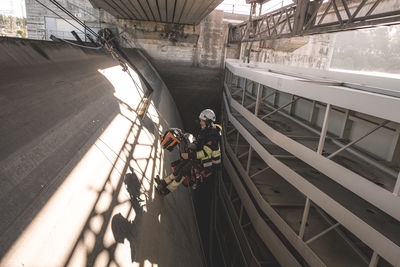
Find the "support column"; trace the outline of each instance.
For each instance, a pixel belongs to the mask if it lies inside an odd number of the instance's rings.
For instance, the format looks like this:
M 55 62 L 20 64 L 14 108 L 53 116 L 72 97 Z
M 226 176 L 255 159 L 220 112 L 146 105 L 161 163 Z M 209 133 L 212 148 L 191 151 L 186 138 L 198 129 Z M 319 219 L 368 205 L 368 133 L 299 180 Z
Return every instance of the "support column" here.
M 396 131 L 393 138 L 391 147 L 389 153 L 389 157 L 391 160 L 391 164 L 399 166 L 400 164 L 400 126 L 397 125 L 396 130 Z
M 374 251 L 374 252 L 371 259 L 369 266 L 370 267 L 376 267 L 378 264 L 379 259 L 379 255 Z
M 348 139 L 349 137 L 350 132 L 353 121 L 349 119 L 351 113 L 350 110 L 347 109 L 345 112 L 343 122 L 341 128 L 340 134 L 340 138 Z
M 250 146 L 248 154 L 248 159 L 246 169 L 247 174 L 249 174 L 250 168 L 251 167 L 252 155 L 253 150 L 251 146 Z
M 296 103 L 295 101 L 296 97 L 295 95 L 292 95 L 292 102 L 293 102 L 291 106 L 290 105 L 289 114 L 292 115 L 293 115 L 295 111 Z
M 315 99 L 314 101 L 313 99 L 312 104 L 310 115 L 308 119 L 308 122 L 312 125 L 316 123 L 317 116 L 318 112 L 316 111 L 318 111 L 318 107 L 317 107 Z
M 245 78 L 244 83 L 242 98 L 242 100 L 241 104 L 244 105 L 245 99 L 246 94 L 247 90 L 248 81 L 247 78 Z M 240 134 L 238 130 L 236 138 L 235 152 L 235 155 L 237 155 L 238 151 L 238 149 Z
M 302 31 L 304 26 L 306 22 L 306 18 L 309 1 L 310 0 L 297 0 L 296 6 L 296 10 L 294 18 L 293 31 L 295 34 L 299 34 Z
M 329 104 L 327 104 L 324 120 L 321 132 L 319 143 L 317 151 L 317 153 L 322 155 L 323 150 L 325 142 L 328 126 L 330 112 L 331 110 L 331 105 Z
M 263 86 L 260 82 L 258 85 L 257 94 L 257 98 L 256 102 L 255 113 L 253 113 L 257 116 L 259 112 L 260 101 L 261 99 L 263 88 Z M 251 144 L 250 146 L 248 156 L 248 160 L 246 170 L 246 171 L 248 175 L 250 170 L 251 164 L 253 148 L 252 150 Z
M 393 194 L 397 196 L 400 196 L 400 172 L 399 172 L 396 183 L 394 189 Z
M 299 233 L 300 240 L 301 239 L 303 239 L 308 218 L 310 207 L 311 202 L 309 198 L 307 196 L 305 206 L 303 214 L 300 228 Z
M 245 98 L 247 90 L 247 78 L 245 78 L 244 85 L 244 87 L 242 97 L 242 102 L 241 102 L 243 106 L 244 104 Z
M 263 86 L 260 82 L 258 85 L 257 93 L 257 97 L 255 109 L 255 116 L 258 116 L 260 104 L 261 98 L 262 96 Z

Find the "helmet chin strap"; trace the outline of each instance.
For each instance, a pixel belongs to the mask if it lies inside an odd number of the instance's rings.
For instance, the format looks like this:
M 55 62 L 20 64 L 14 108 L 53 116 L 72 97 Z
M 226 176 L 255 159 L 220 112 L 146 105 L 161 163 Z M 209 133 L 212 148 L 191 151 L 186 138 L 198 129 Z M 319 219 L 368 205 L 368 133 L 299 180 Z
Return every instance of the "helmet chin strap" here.
M 206 123 L 206 127 L 212 127 L 213 125 L 213 121 L 209 120 L 207 120 Z

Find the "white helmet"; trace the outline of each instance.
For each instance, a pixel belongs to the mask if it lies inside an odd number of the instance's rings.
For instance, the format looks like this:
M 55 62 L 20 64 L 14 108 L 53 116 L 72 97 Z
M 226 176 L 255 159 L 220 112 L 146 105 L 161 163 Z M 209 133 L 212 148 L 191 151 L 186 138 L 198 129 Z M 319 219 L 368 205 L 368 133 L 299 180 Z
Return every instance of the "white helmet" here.
M 210 120 L 213 122 L 215 122 L 216 118 L 214 111 L 210 109 L 206 109 L 204 110 L 200 113 L 199 118 L 200 119 L 205 121 Z

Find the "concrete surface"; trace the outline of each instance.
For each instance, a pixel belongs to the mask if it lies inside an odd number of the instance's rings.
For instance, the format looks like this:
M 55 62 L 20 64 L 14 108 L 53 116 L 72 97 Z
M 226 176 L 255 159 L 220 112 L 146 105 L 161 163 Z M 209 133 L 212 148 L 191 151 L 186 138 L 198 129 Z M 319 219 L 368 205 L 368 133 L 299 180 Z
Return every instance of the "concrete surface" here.
M 168 61 L 173 64 L 177 63 L 181 64 L 185 63 L 194 66 L 216 68 L 223 68 L 226 35 L 228 28 L 228 22 L 224 20 L 226 16 L 231 17 L 222 11 L 218 10 L 214 10 L 196 26 L 190 25 L 181 25 L 155 22 L 128 20 L 118 20 L 116 23 L 118 30 L 121 34 L 119 39 L 122 47 L 136 47 L 144 50 L 155 60 Z
M 132 68 L 128 76 L 111 56 L 103 52 L 77 48 L 60 43 L 0 38 L 0 45 L 0 119 L 0 213 L 0 266 L 152 266 L 203 266 L 202 253 L 189 192 L 183 187 L 165 198 L 159 197 L 154 191 L 153 177 L 157 174 L 164 175 L 169 171 L 169 162 L 175 159 L 176 155 L 162 151 L 158 143 L 158 135 L 169 127 L 182 127 L 181 120 L 174 103 L 166 87 L 145 59 L 136 51 L 129 52 L 142 75 L 150 79 L 145 83 Z M 154 85 L 151 103 L 143 118 L 139 117 L 136 111 L 146 89 L 144 84 Z
M 209 108 L 213 109 L 217 116 L 217 120 L 219 123 L 221 118 L 219 115 L 221 110 L 222 84 L 222 74 L 220 69 L 202 68 L 189 66 L 186 64 L 180 63 L 171 64 L 170 62 L 154 61 L 154 64 L 168 87 L 181 115 L 186 131 L 197 134 L 199 130 L 198 116 L 203 109 Z

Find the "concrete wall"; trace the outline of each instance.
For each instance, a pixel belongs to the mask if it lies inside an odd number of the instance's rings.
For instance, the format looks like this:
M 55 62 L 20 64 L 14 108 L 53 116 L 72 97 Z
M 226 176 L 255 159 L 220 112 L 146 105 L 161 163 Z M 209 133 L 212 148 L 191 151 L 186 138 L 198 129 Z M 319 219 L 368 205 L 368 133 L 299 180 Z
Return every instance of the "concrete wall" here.
M 182 127 L 181 120 L 171 95 L 157 73 L 138 50 L 125 50 L 134 65 L 128 73 L 123 71 L 118 62 L 105 52 L 72 47 L 63 43 L 0 38 L 0 72 L 2 82 L 0 86 L 0 184 L 0 211 L 2 215 L 0 222 L 0 265 L 5 266 L 23 265 L 28 266 L 107 266 L 112 265 L 127 266 L 135 262 L 140 265 L 153 264 L 168 266 L 202 266 L 202 253 L 189 192 L 183 187 L 163 199 L 155 193 L 153 177 L 157 174 L 163 176 L 170 172 L 169 163 L 178 156 L 162 150 L 157 137 L 169 127 Z M 138 109 L 148 85 L 152 87 L 151 101 L 143 117 L 138 116 Z M 115 240 L 125 239 L 125 243 L 119 243 Z
M 223 61 L 224 49 L 224 38 L 227 28 L 227 24 L 223 22 L 224 15 L 223 11 L 214 10 L 197 26 L 192 26 L 139 21 L 125 20 L 118 20 L 117 25 L 121 36 L 122 46 L 127 47 L 137 47 L 143 49 L 156 61 L 173 62 L 177 62 L 198 67 L 203 67 L 220 68 Z
M 88 25 L 96 31 L 101 27 L 115 27 L 120 34 L 120 41 L 123 46 L 129 48 L 140 48 L 145 50 L 154 60 L 172 62 L 178 62 L 198 67 L 203 67 L 220 68 L 223 61 L 225 36 L 228 22 L 223 20 L 226 15 L 229 20 L 235 19 L 236 16 L 232 14 L 226 14 L 222 11 L 215 10 L 208 15 L 199 25 L 195 26 L 152 22 L 116 19 L 103 10 L 99 10 L 92 7 L 89 1 L 64 0 L 59 2 Z M 51 33 L 61 38 L 71 39 L 69 32 L 73 27 L 60 19 L 50 11 L 46 9 L 33 0 L 26 0 L 28 35 L 30 39 L 48 39 Z M 56 8 L 50 2 L 44 1 L 46 5 L 54 10 L 79 28 L 82 28 Z M 60 25 L 50 25 L 49 20 L 56 19 Z M 238 19 L 243 19 L 243 16 L 237 15 Z M 79 34 L 82 35 L 78 30 L 74 30 Z M 46 18 L 48 21 L 46 27 Z
M 251 48 L 252 52 L 251 53 L 250 61 L 264 62 L 285 65 L 300 67 L 320 69 L 328 69 L 331 61 L 334 48 L 336 34 L 324 34 L 322 35 L 318 35 L 292 38 L 288 39 L 279 39 L 268 41 L 266 41 L 266 48 L 260 48 L 259 43 L 255 41 Z M 250 48 L 245 44 L 241 44 L 241 58 L 245 56 L 245 51 Z

